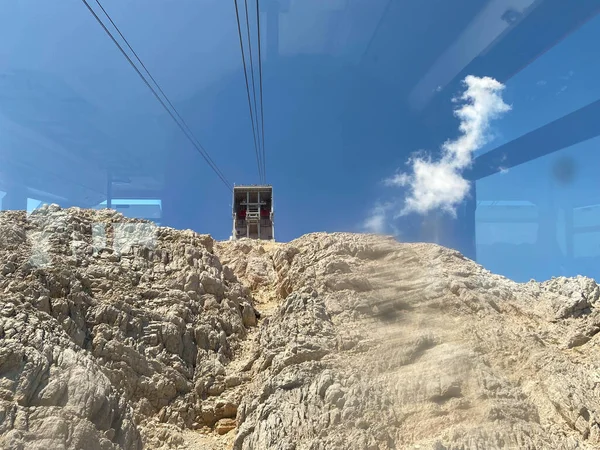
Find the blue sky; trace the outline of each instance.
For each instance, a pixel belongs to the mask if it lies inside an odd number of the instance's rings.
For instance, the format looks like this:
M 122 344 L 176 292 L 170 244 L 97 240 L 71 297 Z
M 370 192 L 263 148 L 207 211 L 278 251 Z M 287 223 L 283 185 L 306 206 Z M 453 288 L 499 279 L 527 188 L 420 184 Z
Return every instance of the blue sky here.
M 442 1 L 402 2 L 383 0 L 356 1 L 261 1 L 264 51 L 264 98 L 267 181 L 274 186 L 277 239 L 286 241 L 312 231 L 360 231 L 376 205 L 392 203 L 399 209 L 407 191 L 382 183 L 405 166 L 412 151 L 427 150 L 435 157 L 444 141 L 460 135 L 450 98 L 461 93 L 460 77 L 451 70 L 486 48 L 506 26 L 498 17 L 503 8 L 525 8 L 530 0 L 465 1 L 459 9 Z M 218 240 L 230 236 L 230 196 L 79 0 L 44 2 L 37 0 L 4 1 L 0 26 L 0 177 L 30 183 L 43 177 L 47 191 L 60 187 L 63 197 L 77 190 L 77 202 L 101 200 L 107 166 L 144 170 L 152 179 L 168 167 L 170 190 L 165 198 L 180 211 L 169 224 L 212 234 Z M 102 3 L 230 182 L 239 184 L 258 183 L 233 2 L 220 0 L 106 0 Z M 513 109 L 493 122 L 489 131 L 495 138 L 478 151 L 483 153 L 600 98 L 600 17 L 595 17 L 507 81 L 502 97 Z M 512 190 L 528 191 L 532 201 L 547 201 L 552 165 L 558 154 L 478 182 L 478 199 L 510 197 Z M 561 152 L 574 159 L 578 170 L 574 184 L 555 188 L 556 196 L 586 198 L 593 203 L 598 185 L 592 168 L 598 163 L 597 139 Z M 482 257 L 497 270 L 515 277 L 546 276 L 556 268 L 537 273 L 526 265 L 516 267 L 483 250 Z M 501 225 L 481 231 L 482 240 L 519 241 L 524 230 Z M 279 9 L 279 39 L 271 36 L 268 8 L 273 2 Z M 416 107 L 425 93 L 438 103 L 436 114 L 428 116 Z M 403 220 L 392 220 L 394 210 L 382 223 L 386 232 L 402 232 Z M 426 83 L 444 79 L 452 77 L 438 92 Z M 495 76 L 481 71 L 474 76 Z

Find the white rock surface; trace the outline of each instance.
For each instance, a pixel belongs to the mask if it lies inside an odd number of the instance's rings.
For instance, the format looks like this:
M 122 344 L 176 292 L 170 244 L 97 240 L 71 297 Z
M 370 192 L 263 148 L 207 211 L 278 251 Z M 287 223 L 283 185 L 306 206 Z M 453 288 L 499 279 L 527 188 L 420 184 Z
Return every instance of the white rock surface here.
M 4 268 L 0 280 L 0 448 L 57 448 L 88 449 L 173 447 L 183 443 L 178 433 L 154 424 L 171 424 L 177 429 L 214 425 L 219 419 L 235 417 L 237 400 L 223 408 L 218 405 L 230 394 L 224 392 L 227 366 L 245 338 L 249 327 L 256 323 L 248 290 L 235 280 L 224 279 L 222 267 L 213 253 L 213 239 L 192 232 L 150 227 L 107 211 L 58 210 L 45 208 L 28 217 L 24 213 L 4 212 L 0 215 L 0 259 Z M 103 248 L 95 248 L 92 229 L 105 228 L 106 240 Z M 43 249 L 35 239 L 41 234 L 45 235 Z M 143 230 L 141 243 L 135 236 Z M 37 259 L 32 263 L 32 249 Z
M 108 211 L 64 210 L 51 205 L 30 216 L 17 212 L 0 212 L 0 449 L 106 449 L 177 448 L 225 450 L 299 449 L 591 449 L 600 448 L 600 357 L 598 344 L 600 287 L 585 277 L 519 284 L 491 273 L 456 252 L 435 245 L 398 243 L 391 239 L 369 235 L 316 233 L 286 244 L 247 241 L 216 243 L 208 236 L 158 227 Z

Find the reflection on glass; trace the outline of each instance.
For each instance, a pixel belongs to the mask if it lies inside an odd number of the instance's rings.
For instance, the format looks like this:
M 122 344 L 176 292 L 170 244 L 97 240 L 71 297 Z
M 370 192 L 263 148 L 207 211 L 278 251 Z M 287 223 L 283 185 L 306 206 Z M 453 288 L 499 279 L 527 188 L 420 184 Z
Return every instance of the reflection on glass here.
M 571 276 L 582 274 L 600 278 L 600 181 L 597 176 L 597 169 L 600 165 L 600 136 L 495 175 L 482 179 L 476 183 L 478 200 L 476 216 L 477 232 L 476 236 L 478 261 L 491 270 L 521 281 L 531 278 L 544 279 L 559 275 Z
M 161 200 L 159 199 L 111 199 L 111 207 L 122 213 L 125 217 L 134 218 L 140 218 L 149 219 L 156 222 L 161 218 L 162 209 Z M 96 206 L 95 209 L 100 209 L 107 208 L 107 201 L 105 200 Z
M 592 18 L 525 67 L 507 81 L 504 96 L 506 101 L 513 106 L 512 112 L 499 121 L 494 142 L 479 150 L 481 154 L 562 117 L 600 99 L 600 84 L 596 82 L 600 77 L 600 51 L 597 44 L 600 39 L 600 15 Z

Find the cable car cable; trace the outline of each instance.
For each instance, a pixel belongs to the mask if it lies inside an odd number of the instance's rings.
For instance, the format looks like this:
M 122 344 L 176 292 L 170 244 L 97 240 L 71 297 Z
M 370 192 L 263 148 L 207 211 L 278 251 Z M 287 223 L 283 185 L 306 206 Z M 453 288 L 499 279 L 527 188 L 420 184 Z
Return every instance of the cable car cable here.
M 260 93 L 261 123 L 262 145 L 262 152 L 263 174 L 264 180 L 266 185 L 266 155 L 265 148 L 264 125 L 263 93 L 262 61 L 261 42 L 260 13 L 259 15 L 259 0 L 256 0 L 257 29 L 258 39 L 258 54 L 259 73 Z
M 245 12 L 247 31 L 247 35 L 249 51 L 251 75 L 252 83 L 252 87 L 254 102 L 254 108 L 256 120 L 256 125 L 258 138 L 258 142 L 259 152 L 261 152 L 261 156 L 262 158 L 261 143 L 261 137 L 259 121 L 259 114 L 257 105 L 256 94 L 256 85 L 255 78 L 254 61 L 252 49 L 252 43 L 250 27 L 249 16 L 248 0 L 244 0 L 245 4 Z M 264 183 L 264 170 L 262 182 Z M 264 161 L 261 160 L 264 167 Z
M 259 180 L 263 181 L 262 166 L 259 149 L 259 145 L 257 137 L 257 133 L 258 125 L 256 125 L 255 117 L 253 113 L 247 69 L 241 27 L 241 22 L 239 16 L 239 8 L 237 0 L 234 0 L 240 45 L 243 66 L 246 86 L 249 109 L 254 140 L 255 150 L 257 161 L 259 176 Z M 251 43 L 249 40 L 249 45 L 251 48 Z
M 114 22 L 102 5 L 99 0 L 95 0 L 98 5 L 130 50 L 156 86 L 173 110 L 191 136 L 195 139 L 196 143 L 204 150 L 206 155 L 212 164 L 216 166 L 216 165 L 212 159 L 195 136 L 183 118 L 179 113 L 168 97 L 164 92 L 158 83 L 154 78 L 141 59 L 137 54 L 123 34 L 121 32 L 119 28 Z
M 217 166 L 208 153 L 193 134 L 185 122 L 159 86 L 128 43 L 104 9 L 97 0 L 96 1 L 100 6 L 107 17 L 135 55 L 158 88 L 181 121 L 184 125 L 182 125 L 160 97 L 154 88 L 150 84 L 134 63 L 126 52 L 86 0 L 81 0 L 85 5 L 128 61 L 167 112 L 192 144 L 229 190 L 233 190 L 231 183 L 227 180 L 222 172 Z

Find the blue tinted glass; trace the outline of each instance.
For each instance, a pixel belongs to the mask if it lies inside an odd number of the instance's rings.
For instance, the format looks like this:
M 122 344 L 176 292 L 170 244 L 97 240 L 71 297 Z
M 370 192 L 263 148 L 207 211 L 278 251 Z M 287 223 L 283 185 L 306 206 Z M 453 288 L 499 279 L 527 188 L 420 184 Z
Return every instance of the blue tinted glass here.
M 600 38 L 600 16 L 594 16 L 557 42 L 538 58 L 530 62 L 506 82 L 505 100 L 514 106 L 513 111 L 499 122 L 495 131 L 496 139 L 480 151 L 483 152 L 505 143 L 562 117 L 600 99 L 600 85 L 594 81 L 600 78 L 600 51 L 596 43 Z
M 596 1 L 515 0 L 413 1 L 367 0 L 304 1 L 282 0 L 260 2 L 261 44 L 259 53 L 256 15 L 250 14 L 250 45 L 243 26 L 244 68 L 234 5 L 222 1 L 102 2 L 109 17 L 93 2 L 89 3 L 97 18 L 80 2 L 5 1 L 0 21 L 0 208 L 33 211 L 43 203 L 55 203 L 63 207 L 106 208 L 163 225 L 191 229 L 224 240 L 261 223 L 284 242 L 313 231 L 365 231 L 395 235 L 399 240 L 435 242 L 455 248 L 493 270 L 518 280 L 577 274 L 597 276 L 600 229 L 597 174 L 600 106 L 600 17 Z M 235 198 L 232 185 L 273 185 L 269 201 Z
M 501 273 L 520 281 L 525 281 L 529 278 L 544 279 L 559 275 L 572 276 L 584 274 L 600 279 L 600 181 L 595 175 L 600 164 L 600 136 L 577 144 L 483 179 L 477 182 L 477 253 L 480 262 L 491 270 Z

